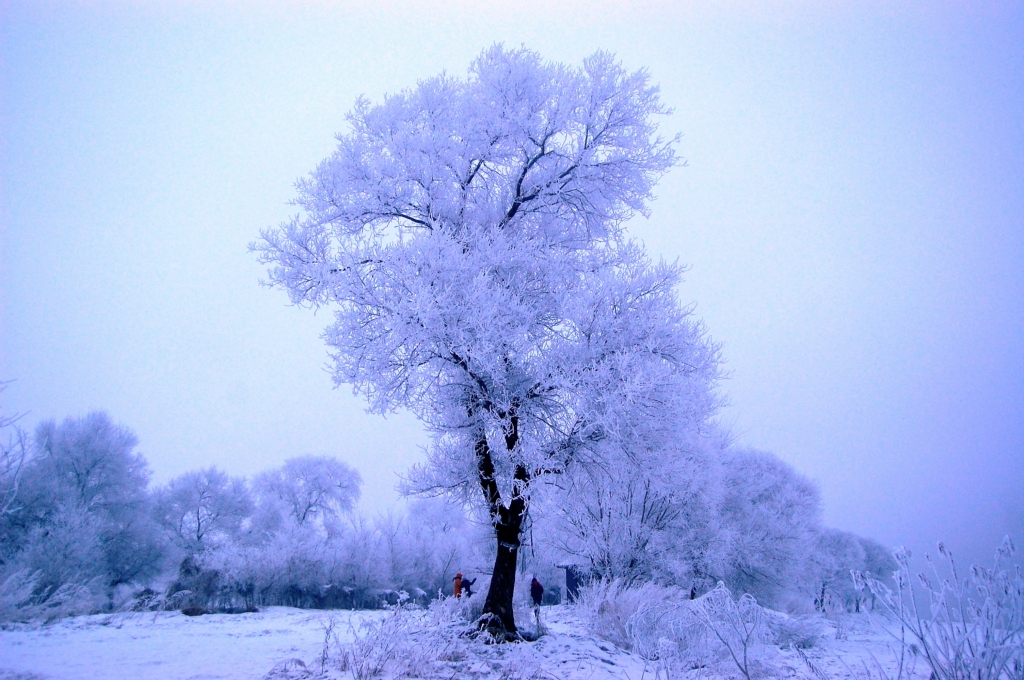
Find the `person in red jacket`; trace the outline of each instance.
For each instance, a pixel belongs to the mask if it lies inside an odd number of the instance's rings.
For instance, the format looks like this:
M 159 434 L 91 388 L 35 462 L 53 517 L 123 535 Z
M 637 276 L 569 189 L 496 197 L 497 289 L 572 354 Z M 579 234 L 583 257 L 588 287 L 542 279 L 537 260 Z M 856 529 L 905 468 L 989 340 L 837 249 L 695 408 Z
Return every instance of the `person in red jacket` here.
M 542 601 L 544 590 L 542 585 L 535 576 L 533 577 L 530 590 L 535 607 L 539 607 Z
M 453 592 L 455 597 L 461 597 L 462 591 L 462 573 L 457 573 L 453 580 L 454 582 L 453 588 Z

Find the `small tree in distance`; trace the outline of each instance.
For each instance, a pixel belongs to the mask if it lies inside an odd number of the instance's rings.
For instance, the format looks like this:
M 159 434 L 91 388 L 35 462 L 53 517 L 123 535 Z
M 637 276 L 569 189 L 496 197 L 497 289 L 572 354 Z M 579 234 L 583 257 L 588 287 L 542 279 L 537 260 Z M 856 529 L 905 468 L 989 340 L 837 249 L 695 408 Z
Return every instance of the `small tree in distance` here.
M 480 625 L 501 640 L 518 638 L 512 606 L 518 552 L 534 486 L 580 467 L 611 469 L 626 465 L 669 472 L 676 452 L 689 446 L 716 408 L 717 349 L 675 295 L 679 267 L 651 263 L 640 246 L 625 238 L 623 223 L 637 212 L 646 214 L 654 183 L 677 162 L 671 143 L 659 137 L 653 117 L 667 112 L 644 71 L 629 73 L 607 53 L 595 53 L 579 69 L 543 62 L 535 52 L 494 47 L 482 52 L 463 81 L 443 74 L 374 106 L 361 98 L 348 116 L 352 132 L 338 137 L 338 150 L 297 186 L 301 215 L 277 228 L 266 229 L 253 248 L 269 268 L 270 283 L 286 290 L 294 304 L 333 308 L 335 317 L 324 336 L 333 356 L 335 384 L 348 383 L 365 396 L 373 413 L 409 407 L 433 434 L 427 462 L 412 472 L 408 489 L 414 492 L 451 494 L 482 504 L 493 525 L 498 550 Z
M 235 537 L 242 523 L 252 512 L 252 501 L 244 479 L 232 477 L 212 466 L 208 469 L 187 472 L 172 480 L 154 493 L 155 508 L 158 521 L 174 538 L 177 543 L 189 554 L 199 553 L 225 537 Z
M 311 520 L 329 518 L 352 509 L 359 496 L 362 479 L 358 472 L 346 464 L 331 457 L 306 455 L 286 460 L 282 467 L 262 473 L 255 479 L 255 486 L 264 497 L 272 497 L 283 503 L 286 512 L 297 525 L 302 525 Z

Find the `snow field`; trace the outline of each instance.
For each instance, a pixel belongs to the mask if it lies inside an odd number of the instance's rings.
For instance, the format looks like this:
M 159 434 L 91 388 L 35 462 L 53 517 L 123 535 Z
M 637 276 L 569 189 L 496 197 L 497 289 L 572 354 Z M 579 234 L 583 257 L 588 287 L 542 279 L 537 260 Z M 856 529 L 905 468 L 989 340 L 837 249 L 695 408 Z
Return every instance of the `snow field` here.
M 0 679 L 36 677 L 57 680 L 111 680 L 115 678 L 142 680 L 173 680 L 260 679 L 276 664 L 284 659 L 297 658 L 308 661 L 320 653 L 323 641 L 323 623 L 333 616 L 337 622 L 336 631 L 344 641 L 350 622 L 357 626 L 364 619 L 383 615 L 377 611 L 325 611 L 272 607 L 258 613 L 191 617 L 174 612 L 80 616 L 45 626 L 21 626 L 0 632 Z
M 736 667 L 725 661 L 696 670 L 673 668 L 657 661 L 648 661 L 588 632 L 574 607 L 558 606 L 541 609 L 545 634 L 537 642 L 489 646 L 451 634 L 441 651 L 435 646 L 440 634 L 454 631 L 431 628 L 426 612 L 411 612 L 389 629 L 385 621 L 395 613 L 378 611 L 316 611 L 277 607 L 251 614 L 186 617 L 177 612 L 82 616 L 45 626 L 17 626 L 0 632 L 0 680 L 110 680 L 116 678 L 166 680 L 356 678 L 368 668 L 342 663 L 346 651 L 357 649 L 361 638 L 374 653 L 385 647 L 392 651 L 380 677 L 465 678 L 488 680 L 523 678 L 570 680 L 651 680 L 657 678 L 740 678 Z M 890 648 L 891 639 L 866 617 L 850 617 L 843 623 L 843 639 L 835 639 L 836 625 L 819 617 L 822 634 L 817 646 L 804 650 L 762 646 L 753 667 L 756 677 L 819 680 L 823 678 L 881 679 L 875 659 L 895 678 L 895 660 Z M 326 673 L 321 674 L 325 627 L 334 621 Z M 373 639 L 367 635 L 377 629 L 405 638 Z M 520 617 L 520 627 L 532 632 L 533 619 Z M 912 676 L 926 674 L 921 663 Z

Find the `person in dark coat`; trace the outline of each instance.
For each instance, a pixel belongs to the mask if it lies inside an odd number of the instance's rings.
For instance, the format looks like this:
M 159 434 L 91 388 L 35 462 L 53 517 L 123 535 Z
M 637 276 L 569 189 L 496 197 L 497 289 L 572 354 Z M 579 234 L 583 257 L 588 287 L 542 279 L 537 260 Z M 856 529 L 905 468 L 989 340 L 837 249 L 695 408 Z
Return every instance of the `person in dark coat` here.
M 473 592 L 471 588 L 477 579 L 462 578 L 462 588 L 467 598 L 472 597 Z
M 540 606 L 542 601 L 544 590 L 542 585 L 535 576 L 533 577 L 530 588 L 531 596 L 536 607 Z

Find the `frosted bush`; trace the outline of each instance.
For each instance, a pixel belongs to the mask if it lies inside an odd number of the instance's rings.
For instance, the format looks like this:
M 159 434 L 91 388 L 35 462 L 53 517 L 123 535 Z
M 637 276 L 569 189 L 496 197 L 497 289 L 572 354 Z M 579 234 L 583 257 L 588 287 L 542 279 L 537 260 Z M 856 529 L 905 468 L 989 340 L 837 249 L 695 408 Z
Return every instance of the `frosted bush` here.
M 693 600 L 681 589 L 648 584 L 637 587 L 626 587 L 620 582 L 596 583 L 581 592 L 580 610 L 592 632 L 649 660 L 657 660 L 686 669 L 702 667 L 730 659 L 744 675 L 749 679 L 755 656 L 765 642 L 771 641 L 771 634 L 764 622 L 764 611 L 752 596 L 746 594 L 735 600 L 722 582 L 707 594 Z
M 374 678 L 408 678 L 445 679 L 483 675 L 508 680 L 524 680 L 550 677 L 543 671 L 543 658 L 529 645 L 494 645 L 496 640 L 485 631 L 478 631 L 476 624 L 482 610 L 483 594 L 470 598 L 442 598 L 434 601 L 425 609 L 409 606 L 393 607 L 383 618 L 362 623 L 353 632 L 354 642 L 335 646 L 337 651 L 324 665 L 350 675 L 355 680 Z
M 100 585 L 96 580 L 83 583 L 65 583 L 58 586 L 40 587 L 40 573 L 27 570 L 19 570 L 8 575 L 0 585 L 0 621 L 39 621 L 50 622 L 64 617 L 98 612 L 102 608 L 103 598 L 100 594 Z
M 387 667 L 400 659 L 407 636 L 408 620 L 399 609 L 382 621 L 364 622 L 354 636 L 354 641 L 341 650 L 338 669 L 350 672 L 355 680 L 363 680 L 381 675 Z
M 820 620 L 810 617 L 789 615 L 769 610 L 764 610 L 764 623 L 773 644 L 781 648 L 808 649 L 817 646 L 822 634 Z
M 655 602 L 643 602 L 627 623 L 627 629 L 634 652 L 647 659 L 677 662 L 687 668 L 702 667 L 719 660 L 718 649 L 706 626 L 700 623 L 693 615 L 692 607 L 686 602 Z
M 929 573 L 918 573 L 915 578 L 923 588 L 930 609 L 920 607 L 912 582 L 909 550 L 901 549 L 894 554 L 898 567 L 893 576 L 896 586 L 895 592 L 870 574 L 853 574 L 857 589 L 867 587 L 900 624 L 901 634 L 899 638 L 904 654 L 907 648 L 905 637 L 908 632 L 929 666 L 934 680 L 1018 680 L 1024 677 L 1024 570 L 1021 565 L 1009 565 L 1016 548 L 1007 536 L 998 550 L 993 568 L 972 566 L 968 575 L 962 576 L 958 571 L 951 552 L 940 542 L 938 548 L 945 565 L 942 569 L 928 557 Z
M 479 592 L 470 597 L 441 597 L 430 603 L 426 610 L 426 619 L 430 626 L 443 628 L 468 624 L 476 621 L 481 616 L 485 594 Z
M 159 592 L 147 588 L 140 591 L 134 592 L 124 597 L 120 603 L 116 605 L 115 611 L 122 614 L 164 610 L 169 609 L 180 609 L 182 605 L 170 606 L 171 599 Z M 188 591 L 183 591 L 188 595 Z
M 440 671 L 445 664 L 465 658 L 467 641 L 461 635 L 471 620 L 469 607 L 454 597 L 437 601 L 425 612 L 409 606 L 394 607 L 384 618 L 374 621 L 364 621 L 354 633 L 354 642 L 341 646 L 337 665 L 342 672 L 350 672 L 355 680 L 361 680 L 386 675 L 391 678 L 428 677 L 432 673 Z
M 717 640 L 721 649 L 727 653 L 747 680 L 750 680 L 753 654 L 762 643 L 768 640 L 766 628 L 763 624 L 763 610 L 751 595 L 745 594 L 735 601 L 727 588 L 720 582 L 716 588 L 691 603 L 693 616 L 707 631 L 703 638 L 709 641 Z
M 270 672 L 263 676 L 263 680 L 308 680 L 315 677 L 312 672 L 301 659 L 292 658 L 278 663 Z
M 656 611 L 660 611 L 660 605 L 666 604 L 670 607 L 678 608 L 683 600 L 680 589 L 661 587 L 651 583 L 631 587 L 619 580 L 596 581 L 588 587 L 581 589 L 577 601 L 577 607 L 591 632 L 624 649 L 634 649 L 635 641 L 629 628 L 631 620 L 640 611 L 644 611 L 643 619 L 657 618 Z M 646 642 L 642 641 L 640 646 L 646 646 Z
M 40 615 L 45 621 L 50 622 L 67 617 L 99 612 L 102 608 L 104 598 L 99 593 L 101 585 L 95 581 L 84 584 L 78 583 L 65 583 L 51 593 L 44 593 L 38 606 Z
M 7 621 L 18 620 L 24 617 L 26 608 L 31 605 L 32 596 L 39 579 L 39 573 L 28 570 L 18 570 L 8 575 L 0 584 L 0 621 Z

